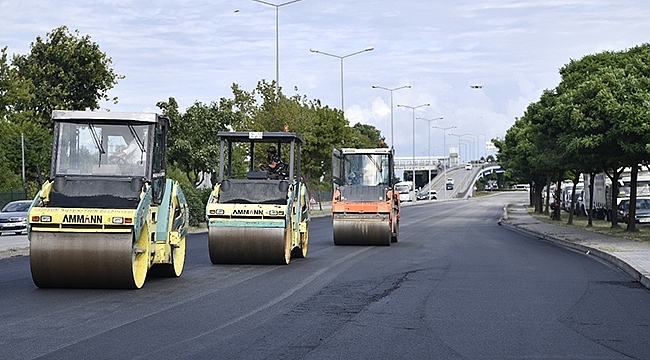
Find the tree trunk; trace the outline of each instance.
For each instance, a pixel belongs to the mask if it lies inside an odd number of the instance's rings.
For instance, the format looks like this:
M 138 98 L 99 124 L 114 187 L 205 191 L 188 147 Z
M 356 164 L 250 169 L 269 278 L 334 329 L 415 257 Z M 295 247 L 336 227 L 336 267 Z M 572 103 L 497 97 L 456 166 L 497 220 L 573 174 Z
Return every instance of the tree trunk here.
M 562 220 L 561 219 L 560 204 L 560 199 L 562 188 L 561 190 L 561 185 L 562 181 L 561 176 L 558 176 L 558 178 L 556 184 L 556 189 L 554 197 L 554 202 L 556 205 L 554 209 L 553 208 L 554 213 L 554 217 L 553 218 L 558 221 Z
M 575 207 L 575 203 L 574 201 L 576 192 L 577 184 L 579 181 L 580 173 L 576 172 L 575 178 L 573 180 L 573 185 L 571 193 L 570 201 L 569 216 L 568 224 L 573 224 L 573 218 Z
M 627 222 L 627 226 L 626 231 L 636 231 L 636 225 L 635 221 L 636 207 L 637 185 L 638 169 L 638 165 L 634 165 L 631 170 L 630 193 L 629 209 Z
M 545 209 L 544 214 L 548 215 L 549 213 L 549 208 L 550 194 L 551 180 L 552 178 L 550 174 L 547 175 L 546 185 L 547 183 L 546 190 L 546 194 Z
M 589 178 L 590 180 L 588 189 L 590 197 L 588 207 L 587 209 L 588 221 L 587 227 L 592 227 L 593 225 L 593 206 L 594 190 L 593 192 L 594 186 L 595 172 L 590 172 L 589 174 Z M 584 196 L 583 199 L 584 201 Z

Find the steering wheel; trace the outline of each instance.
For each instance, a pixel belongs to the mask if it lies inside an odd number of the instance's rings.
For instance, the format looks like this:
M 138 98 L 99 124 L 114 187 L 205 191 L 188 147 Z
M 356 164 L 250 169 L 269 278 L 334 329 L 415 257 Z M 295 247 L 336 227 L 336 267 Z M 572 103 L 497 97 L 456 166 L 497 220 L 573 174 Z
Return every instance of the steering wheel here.
M 112 155 L 108 157 L 108 161 L 113 164 L 118 165 L 126 165 L 127 163 L 125 157 L 116 155 Z

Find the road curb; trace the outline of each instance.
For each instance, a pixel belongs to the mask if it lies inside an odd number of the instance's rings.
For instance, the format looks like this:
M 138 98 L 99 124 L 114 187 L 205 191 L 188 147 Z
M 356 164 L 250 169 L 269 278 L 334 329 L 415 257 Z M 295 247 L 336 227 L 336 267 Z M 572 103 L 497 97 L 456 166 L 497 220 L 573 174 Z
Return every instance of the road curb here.
M 507 222 L 507 208 L 504 206 L 504 214 L 499 221 L 499 224 L 513 231 L 516 231 L 525 235 L 555 244 L 579 253 L 597 258 L 618 268 L 630 276 L 635 280 L 639 282 L 645 287 L 650 290 L 650 277 L 627 262 L 609 253 L 587 245 L 568 241 L 558 237 L 533 231 Z
M 2 250 L 0 252 L 0 259 L 12 258 L 13 257 L 25 256 L 29 255 L 29 247 L 13 247 L 8 249 Z

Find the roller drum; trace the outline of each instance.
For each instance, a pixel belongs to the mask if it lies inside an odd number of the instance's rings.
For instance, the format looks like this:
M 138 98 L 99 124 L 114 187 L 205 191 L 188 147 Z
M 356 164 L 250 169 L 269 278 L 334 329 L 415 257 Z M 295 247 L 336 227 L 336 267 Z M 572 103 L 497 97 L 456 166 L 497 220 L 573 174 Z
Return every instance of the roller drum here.
M 30 240 L 30 265 L 32 278 L 36 286 L 43 288 L 140 288 L 146 276 L 146 266 L 143 274 L 136 274 L 137 270 L 134 264 L 137 256 L 133 249 L 133 237 L 131 233 L 110 234 L 104 233 L 66 233 L 32 232 Z
M 209 227 L 209 242 L 208 240 L 210 259 L 213 264 L 275 264 L 279 265 L 288 264 L 290 260 L 290 253 L 291 239 L 290 232 L 282 228 L 231 227 Z
M 389 246 L 391 242 L 391 231 L 390 224 L 387 219 L 375 219 L 371 220 L 367 219 L 355 219 L 351 218 L 345 219 L 335 219 L 333 221 L 333 237 L 335 245 L 370 245 Z

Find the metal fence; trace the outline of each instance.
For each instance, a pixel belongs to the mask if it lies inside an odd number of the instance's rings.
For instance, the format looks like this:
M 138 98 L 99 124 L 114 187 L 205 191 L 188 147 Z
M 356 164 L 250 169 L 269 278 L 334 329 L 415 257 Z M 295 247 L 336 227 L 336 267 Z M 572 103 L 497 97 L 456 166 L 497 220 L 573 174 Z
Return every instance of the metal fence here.
M 0 209 L 4 207 L 8 203 L 12 201 L 19 200 L 24 200 L 28 199 L 27 193 L 27 189 L 13 189 L 8 191 L 0 191 Z
M 315 191 L 312 191 L 310 195 L 313 196 L 313 200 L 317 202 L 319 201 L 322 202 L 331 202 L 332 200 L 332 192 L 330 191 L 323 191 L 319 192 Z M 312 201 L 310 198 L 310 202 Z

